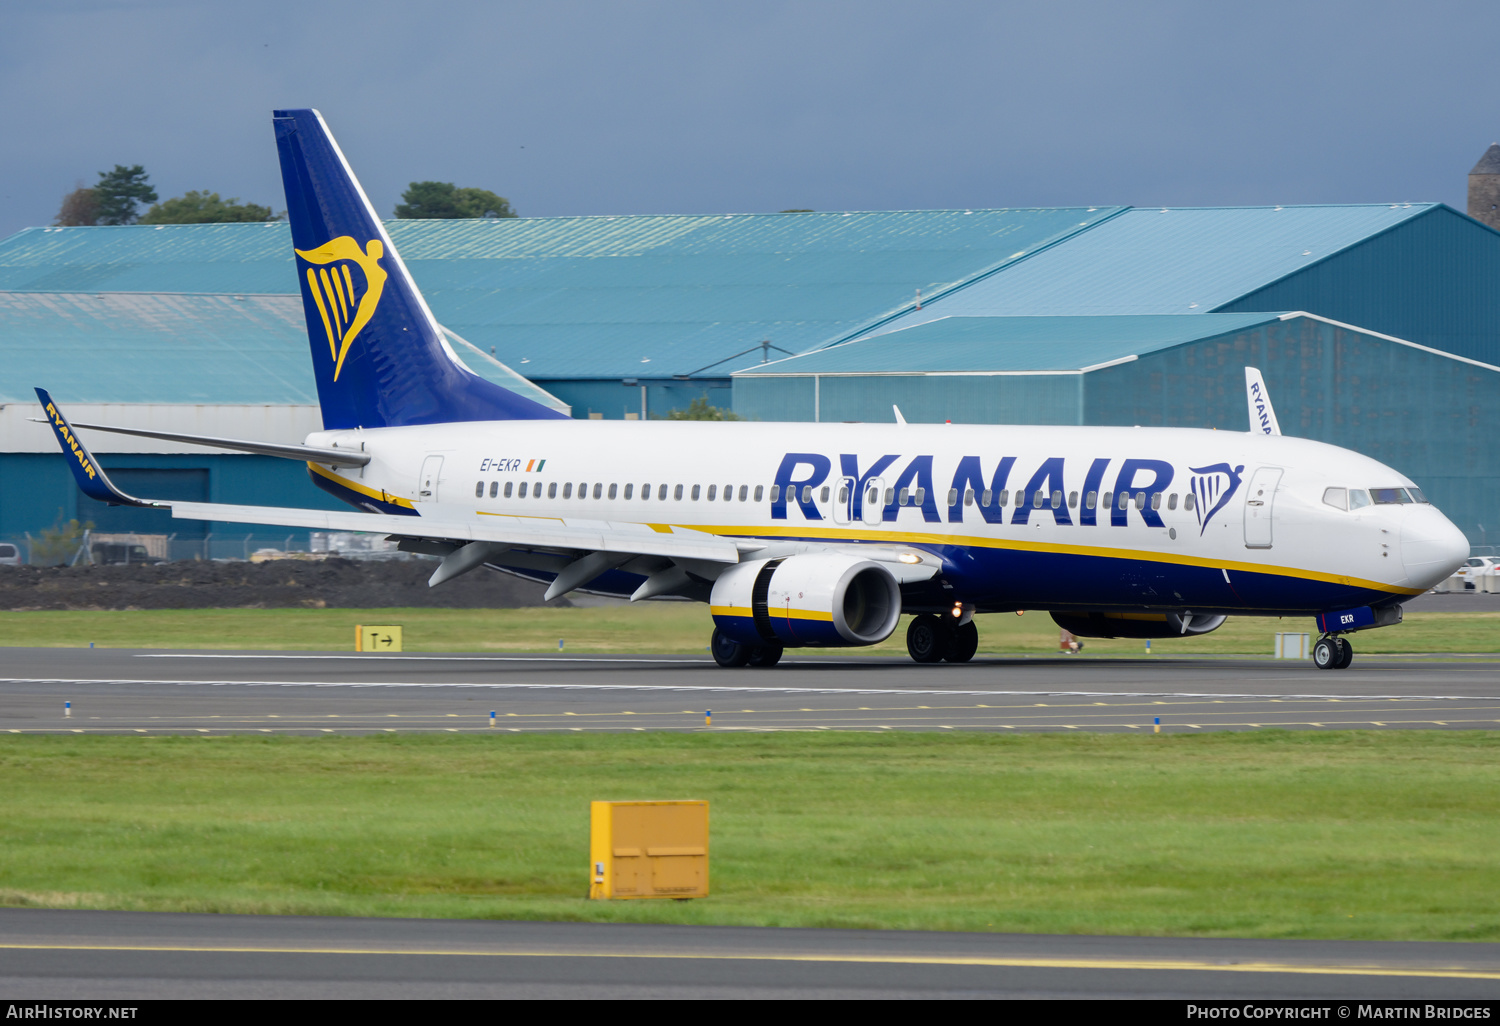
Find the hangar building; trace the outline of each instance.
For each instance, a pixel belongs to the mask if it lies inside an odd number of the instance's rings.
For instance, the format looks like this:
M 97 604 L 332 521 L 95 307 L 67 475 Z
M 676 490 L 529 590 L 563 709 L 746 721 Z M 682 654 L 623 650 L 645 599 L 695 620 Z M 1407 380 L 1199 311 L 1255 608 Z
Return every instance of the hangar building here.
M 1477 544 L 1487 541 L 1486 513 L 1500 496 L 1500 467 L 1486 445 L 1500 418 L 1500 233 L 1441 204 L 1145 210 L 1128 207 L 389 222 L 387 227 L 461 358 L 480 373 L 588 417 L 633 418 L 683 406 L 700 395 L 754 419 L 888 420 L 896 403 L 910 420 L 1195 425 L 1245 429 L 1239 367 L 1261 365 L 1285 430 L 1365 451 L 1414 476 Z M 35 413 L 31 385 L 44 384 L 82 420 L 178 425 L 184 431 L 298 440 L 317 420 L 287 226 L 278 224 L 27 229 L 0 243 L 0 537 L 32 530 L 84 508 Z M 297 464 L 263 457 L 192 453 L 160 443 L 95 436 L 104 464 L 138 489 L 172 497 L 303 505 L 325 502 Z

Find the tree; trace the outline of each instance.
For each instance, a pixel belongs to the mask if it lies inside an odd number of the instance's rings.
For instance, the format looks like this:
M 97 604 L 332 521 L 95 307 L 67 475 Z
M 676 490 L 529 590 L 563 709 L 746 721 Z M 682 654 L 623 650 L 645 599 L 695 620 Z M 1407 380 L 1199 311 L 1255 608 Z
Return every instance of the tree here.
M 53 526 L 40 531 L 37 539 L 30 540 L 28 560 L 32 565 L 48 566 L 66 564 L 78 553 L 85 532 L 93 529 L 94 525 L 91 521 L 82 524 L 76 519 L 64 521 L 64 512 L 60 508 Z
M 97 193 L 94 189 L 86 187 L 79 180 L 74 190 L 64 197 L 59 212 L 54 221 L 55 226 L 74 226 L 93 225 L 98 222 L 99 210 Z
M 428 181 L 412 182 L 402 196 L 403 202 L 395 207 L 395 217 L 405 219 L 438 219 L 509 218 L 517 216 L 507 199 L 487 190 L 472 188 L 458 188 L 452 183 Z
M 652 418 L 673 421 L 737 421 L 745 419 L 727 408 L 722 408 L 710 405 L 705 394 L 693 400 L 686 409 L 674 408 L 659 417 Z
M 97 223 L 107 225 L 122 225 L 135 223 L 138 216 L 138 203 L 155 203 L 158 198 L 154 189 L 149 183 L 147 174 L 141 164 L 128 167 L 116 164 L 112 171 L 99 173 L 100 180 L 93 190 L 97 199 L 98 213 Z
M 181 224 L 262 222 L 274 219 L 271 208 L 251 203 L 241 204 L 237 198 L 223 199 L 215 192 L 190 191 L 182 196 L 156 203 L 140 219 L 140 224 Z

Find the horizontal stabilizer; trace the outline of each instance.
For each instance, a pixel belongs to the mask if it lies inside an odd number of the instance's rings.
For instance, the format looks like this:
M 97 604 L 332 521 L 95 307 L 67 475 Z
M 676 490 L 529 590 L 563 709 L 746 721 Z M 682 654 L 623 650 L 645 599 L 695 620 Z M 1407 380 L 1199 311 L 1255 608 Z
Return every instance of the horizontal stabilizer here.
M 283 444 L 112 426 L 78 422 L 73 427 L 232 450 L 333 466 L 360 467 L 367 465 L 372 457 L 357 451 L 292 444 Z M 42 422 L 46 418 L 33 418 Z

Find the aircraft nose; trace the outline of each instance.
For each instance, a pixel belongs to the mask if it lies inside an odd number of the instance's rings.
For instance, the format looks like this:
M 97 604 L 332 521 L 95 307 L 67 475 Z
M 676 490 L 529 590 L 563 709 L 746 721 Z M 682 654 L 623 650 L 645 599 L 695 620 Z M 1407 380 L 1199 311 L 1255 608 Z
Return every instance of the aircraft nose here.
M 1451 574 L 1469 558 L 1470 545 L 1463 533 L 1435 508 L 1430 506 L 1410 506 L 1402 526 L 1401 537 L 1402 559 L 1411 587 L 1432 588 Z

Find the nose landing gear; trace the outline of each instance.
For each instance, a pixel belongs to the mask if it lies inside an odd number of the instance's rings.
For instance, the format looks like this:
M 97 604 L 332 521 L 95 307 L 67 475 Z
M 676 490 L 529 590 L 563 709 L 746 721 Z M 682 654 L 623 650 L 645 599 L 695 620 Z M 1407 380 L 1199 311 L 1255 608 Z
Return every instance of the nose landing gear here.
M 1330 670 L 1347 668 L 1351 664 L 1353 656 L 1352 645 L 1345 639 L 1337 635 L 1326 635 L 1313 646 L 1312 656 L 1315 666 L 1320 669 Z

